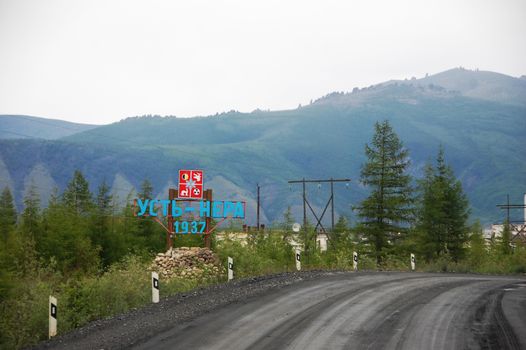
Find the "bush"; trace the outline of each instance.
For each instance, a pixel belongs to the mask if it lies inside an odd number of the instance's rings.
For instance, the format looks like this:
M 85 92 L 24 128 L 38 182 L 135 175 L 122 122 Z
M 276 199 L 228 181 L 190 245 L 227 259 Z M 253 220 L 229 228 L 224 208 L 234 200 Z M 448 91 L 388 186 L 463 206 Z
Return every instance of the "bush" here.
M 236 277 L 242 277 L 274 273 L 294 270 L 295 266 L 294 254 L 292 246 L 288 243 L 279 234 L 265 233 L 255 235 L 250 238 L 245 247 L 238 241 L 227 238 L 216 243 L 216 247 L 217 253 L 226 269 L 226 262 L 228 257 L 232 257 L 234 260 L 235 271 Z
M 59 280 L 59 276 L 55 274 L 47 274 L 48 271 L 43 269 L 26 276 L 17 278 L 13 283 L 13 291 L 10 296 L 3 301 L 0 305 L 0 313 L 2 316 L 0 319 L 0 348 L 12 348 L 16 349 L 31 344 L 35 344 L 40 340 L 47 339 L 48 321 L 48 307 L 49 295 L 52 294 L 54 284 Z
M 125 258 L 123 262 L 115 264 L 105 273 L 100 276 L 91 276 L 68 280 L 62 284 L 56 294 L 62 311 L 62 316 L 60 320 L 60 333 L 72 329 L 91 321 L 124 312 L 131 308 L 146 304 L 151 299 L 150 276 L 147 270 L 147 263 L 136 257 L 131 256 Z

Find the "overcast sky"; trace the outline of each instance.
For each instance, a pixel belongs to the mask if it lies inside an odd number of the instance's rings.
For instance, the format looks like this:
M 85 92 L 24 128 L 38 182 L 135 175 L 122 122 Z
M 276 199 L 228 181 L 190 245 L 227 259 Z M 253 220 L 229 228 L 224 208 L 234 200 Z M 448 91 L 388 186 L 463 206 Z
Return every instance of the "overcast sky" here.
M 285 0 L 239 1 L 152 1 L 0 0 L 0 114 L 22 114 L 101 124 L 113 122 L 129 116 L 148 114 L 185 116 L 206 115 L 233 109 L 248 112 L 257 108 L 274 110 L 293 108 L 333 91 L 346 91 L 392 79 L 419 77 L 459 66 L 495 71 L 514 76 L 526 75 L 526 1 L 497 0 L 493 1 L 369 1 L 289 1 Z

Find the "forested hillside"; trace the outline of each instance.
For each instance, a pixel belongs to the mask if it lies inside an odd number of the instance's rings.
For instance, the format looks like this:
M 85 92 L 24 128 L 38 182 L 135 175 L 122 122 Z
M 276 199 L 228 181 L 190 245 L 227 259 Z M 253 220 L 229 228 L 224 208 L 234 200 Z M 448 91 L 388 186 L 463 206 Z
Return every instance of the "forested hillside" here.
M 303 178 L 330 178 L 347 177 L 354 180 L 349 187 L 336 186 L 336 206 L 338 212 L 352 218 L 351 207 L 367 194 L 357 180 L 365 144 L 372 134 L 374 121 L 389 120 L 409 151 L 411 173 L 420 176 L 424 165 L 442 144 L 449 162 L 462 182 L 472 205 L 472 216 L 488 223 L 502 219 L 495 207 L 509 193 L 513 200 L 520 200 L 524 189 L 526 174 L 526 139 L 526 108 L 522 99 L 526 81 L 493 73 L 456 69 L 421 79 L 389 82 L 346 93 L 333 93 L 294 110 L 241 113 L 233 111 L 206 117 L 184 118 L 151 116 L 130 118 L 66 137 L 56 141 L 0 140 L 0 185 L 10 185 L 20 208 L 29 183 L 36 182 L 47 202 L 53 186 L 63 189 L 69 175 L 76 169 L 81 169 L 92 185 L 97 187 L 104 178 L 122 200 L 146 178 L 152 182 L 155 193 L 164 196 L 168 187 L 175 186 L 177 170 L 184 168 L 203 168 L 206 174 L 205 183 L 216 191 L 218 198 L 247 200 L 249 204 L 248 222 L 253 224 L 256 184 L 261 184 L 263 222 L 275 221 L 289 205 L 297 217 L 301 211 L 301 197 L 296 188 L 289 188 L 286 181 Z M 309 195 L 318 207 L 323 206 L 327 197 L 324 187 L 308 189 Z M 490 87 L 488 91 L 502 90 L 506 100 L 485 98 L 476 86 Z M 440 87 L 441 82 L 449 88 Z

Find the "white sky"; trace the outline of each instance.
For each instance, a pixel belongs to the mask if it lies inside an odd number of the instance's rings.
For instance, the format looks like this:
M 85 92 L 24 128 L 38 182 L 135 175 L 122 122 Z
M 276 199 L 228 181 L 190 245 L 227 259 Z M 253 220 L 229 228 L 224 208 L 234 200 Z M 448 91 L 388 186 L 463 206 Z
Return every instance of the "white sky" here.
M 346 91 L 392 79 L 419 77 L 459 66 L 495 71 L 514 76 L 526 75 L 526 1 L 497 0 L 493 1 L 392 1 L 326 1 L 251 0 L 230 1 L 216 0 L 154 1 L 0 0 L 0 114 L 23 114 L 102 124 L 137 115 L 152 114 L 186 116 L 207 115 L 232 109 L 249 112 L 257 108 L 274 110 L 293 108 L 333 91 Z

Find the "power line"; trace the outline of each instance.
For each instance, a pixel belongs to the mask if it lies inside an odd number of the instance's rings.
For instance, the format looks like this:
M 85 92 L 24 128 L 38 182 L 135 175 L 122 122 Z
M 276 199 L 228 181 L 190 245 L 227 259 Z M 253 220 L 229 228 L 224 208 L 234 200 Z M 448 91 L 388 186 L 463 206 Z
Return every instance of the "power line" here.
M 347 178 L 345 179 L 335 179 L 331 178 L 329 179 L 307 180 L 304 178 L 300 180 L 291 180 L 287 182 L 290 184 L 302 184 L 303 210 L 303 226 L 304 234 L 305 250 L 307 250 L 307 205 L 317 222 L 317 223 L 314 229 L 316 231 L 319 226 L 328 237 L 328 234 L 324 227 L 322 223 L 323 218 L 330 203 L 331 206 L 331 232 L 334 232 L 334 183 L 346 182 L 347 184 L 352 180 Z M 326 204 L 324 209 L 319 218 L 312 207 L 307 198 L 306 185 L 308 183 L 330 183 L 330 188 L 331 194 L 329 199 Z

